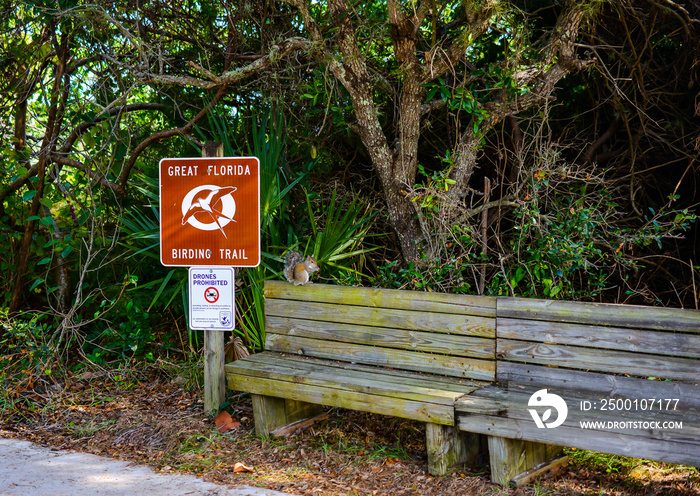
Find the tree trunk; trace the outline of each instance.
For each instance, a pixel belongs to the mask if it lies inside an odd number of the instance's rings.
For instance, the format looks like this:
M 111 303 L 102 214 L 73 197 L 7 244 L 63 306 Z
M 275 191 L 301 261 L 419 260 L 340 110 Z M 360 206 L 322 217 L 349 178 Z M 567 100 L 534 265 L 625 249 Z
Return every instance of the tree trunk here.
M 416 262 L 419 260 L 418 243 L 421 237 L 421 230 L 413 203 L 409 200 L 405 191 L 400 184 L 392 183 L 394 184 L 385 185 L 384 192 L 391 224 L 395 231 L 401 252 L 406 262 Z
M 466 196 L 468 189 L 468 185 L 473 173 L 477 166 L 477 158 L 480 142 L 480 138 L 475 135 L 472 128 L 470 128 L 462 134 L 454 150 L 454 163 L 449 177 L 456 182 L 450 186 L 448 193 L 451 199 L 457 201 L 461 200 Z
M 59 48 L 59 62 L 55 69 L 54 81 L 44 137 L 38 159 L 38 164 L 36 190 L 37 192 L 33 198 L 29 213 L 30 217 L 38 215 L 41 206 L 40 201 L 43 196 L 46 174 L 46 167 L 49 155 L 53 147 L 52 142 L 57 115 L 58 100 L 61 93 L 61 83 L 65 71 L 68 49 L 65 37 Z M 26 225 L 19 251 L 15 283 L 9 307 L 9 313 L 13 314 L 18 311 L 22 300 L 24 288 L 24 278 L 28 265 L 32 241 L 36 226 L 36 220 L 29 220 Z

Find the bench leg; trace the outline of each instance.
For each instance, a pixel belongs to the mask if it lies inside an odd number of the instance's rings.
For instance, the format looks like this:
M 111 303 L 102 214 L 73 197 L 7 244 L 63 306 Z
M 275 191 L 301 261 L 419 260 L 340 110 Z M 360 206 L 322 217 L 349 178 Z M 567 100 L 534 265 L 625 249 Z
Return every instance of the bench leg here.
M 285 426 L 297 421 L 302 420 L 320 414 L 323 410 L 322 405 L 318 405 L 295 400 L 252 394 L 253 409 L 256 432 L 257 435 L 263 437 L 269 437 L 271 432 L 277 428 Z
M 502 485 L 508 485 L 514 477 L 542 463 L 555 457 L 563 451 L 561 447 L 523 440 L 489 436 L 488 443 L 492 482 Z
M 438 424 L 428 423 L 426 427 L 426 444 L 428 459 L 428 470 L 431 475 L 444 475 L 455 466 L 471 462 L 478 455 L 480 442 L 478 434 L 461 432 L 454 426 L 447 426 Z

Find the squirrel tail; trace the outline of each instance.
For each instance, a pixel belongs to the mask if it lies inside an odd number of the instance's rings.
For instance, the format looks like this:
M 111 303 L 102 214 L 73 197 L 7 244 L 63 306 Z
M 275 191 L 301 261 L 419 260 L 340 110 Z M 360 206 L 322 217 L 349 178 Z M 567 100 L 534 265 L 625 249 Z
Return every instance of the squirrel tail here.
M 300 252 L 296 251 L 289 251 L 285 257 L 285 261 L 284 274 L 288 282 L 294 282 L 295 278 L 294 275 L 295 266 L 303 261 L 303 256 Z

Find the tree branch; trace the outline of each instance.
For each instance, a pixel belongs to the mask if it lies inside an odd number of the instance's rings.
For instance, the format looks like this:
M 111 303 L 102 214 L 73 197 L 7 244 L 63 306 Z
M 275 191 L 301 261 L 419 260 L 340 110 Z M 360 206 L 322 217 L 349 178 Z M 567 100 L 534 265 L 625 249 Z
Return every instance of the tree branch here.
M 91 122 L 83 122 L 74 128 L 70 135 L 64 142 L 58 154 L 63 155 L 70 152 L 76 140 L 89 129 L 100 123 L 110 117 L 125 112 L 131 112 L 145 110 L 159 110 L 163 111 L 167 109 L 166 105 L 154 103 L 135 103 L 112 108 L 102 115 L 107 117 L 99 117 Z
M 215 89 L 224 86 L 234 84 L 254 74 L 262 72 L 284 57 L 295 51 L 309 50 L 313 44 L 306 39 L 294 36 L 272 47 L 269 54 L 260 57 L 249 64 L 227 72 L 217 76 L 195 64 L 191 63 L 197 71 L 206 75 L 210 80 L 204 80 L 189 76 L 179 76 L 153 73 L 140 71 L 132 68 L 132 72 L 136 78 L 145 83 L 170 85 L 193 86 L 205 89 Z
M 206 115 L 219 102 L 226 92 L 226 86 L 222 86 L 218 91 L 211 102 L 183 127 L 173 129 L 160 131 L 150 136 L 140 143 L 132 153 L 129 158 L 120 175 L 117 192 L 123 196 L 126 192 L 126 186 L 131 171 L 141 153 L 152 144 L 161 140 L 174 136 L 188 134 L 194 125 Z
M 59 165 L 71 167 L 81 171 L 100 185 L 116 192 L 118 191 L 118 185 L 115 183 L 106 179 L 105 175 L 99 173 L 84 163 L 66 157 L 53 152 L 48 156 L 51 162 Z
M 514 79 L 522 86 L 532 86 L 528 93 L 508 100 L 505 92 L 500 99 L 485 103 L 481 107 L 489 115 L 479 124 L 479 132 L 483 133 L 494 126 L 496 122 L 508 116 L 517 114 L 548 99 L 557 83 L 565 76 L 595 63 L 595 59 L 587 60 L 577 59 L 575 55 L 575 40 L 578 34 L 580 25 L 585 16 L 581 3 L 572 0 L 568 0 L 558 19 L 557 23 L 539 60 L 529 67 L 515 74 Z M 470 126 L 461 136 L 455 148 L 455 163 L 450 175 L 456 182 L 450 190 L 453 198 L 461 198 L 466 194 L 468 182 L 476 165 L 476 148 L 479 142 Z
M 174 84 L 186 86 L 195 86 L 207 89 L 218 89 L 214 99 L 192 119 L 182 127 L 173 129 L 160 131 L 148 137 L 137 146 L 131 154 L 120 175 L 118 189 L 119 194 L 125 194 L 127 182 L 131 171 L 141 153 L 153 143 L 173 136 L 188 134 L 196 123 L 219 102 L 225 94 L 227 86 L 238 82 L 252 75 L 266 70 L 283 57 L 295 51 L 306 50 L 310 48 L 311 44 L 306 38 L 295 37 L 286 40 L 278 45 L 273 46 L 269 54 L 260 58 L 245 66 L 229 71 L 217 76 L 195 64 L 191 64 L 199 71 L 210 77 L 211 81 L 205 81 L 190 77 L 172 76 L 140 72 L 136 71 L 135 76 L 148 83 Z
M 449 71 L 458 64 L 459 60 L 463 58 L 467 49 L 475 40 L 486 32 L 491 25 L 491 19 L 499 0 L 485 0 L 482 2 L 469 2 L 470 6 L 479 5 L 478 9 L 467 13 L 467 22 L 461 32 L 453 38 L 447 47 L 443 49 L 437 45 L 433 47 L 428 57 L 424 83 L 434 80 Z

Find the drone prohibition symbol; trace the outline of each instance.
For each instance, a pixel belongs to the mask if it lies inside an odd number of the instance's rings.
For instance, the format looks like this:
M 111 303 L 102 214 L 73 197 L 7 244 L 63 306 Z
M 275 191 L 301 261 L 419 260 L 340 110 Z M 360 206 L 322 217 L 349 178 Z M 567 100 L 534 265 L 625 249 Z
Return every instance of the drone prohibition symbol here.
M 219 294 L 218 290 L 214 287 L 208 287 L 205 291 L 205 300 L 209 303 L 215 303 L 219 298 Z

